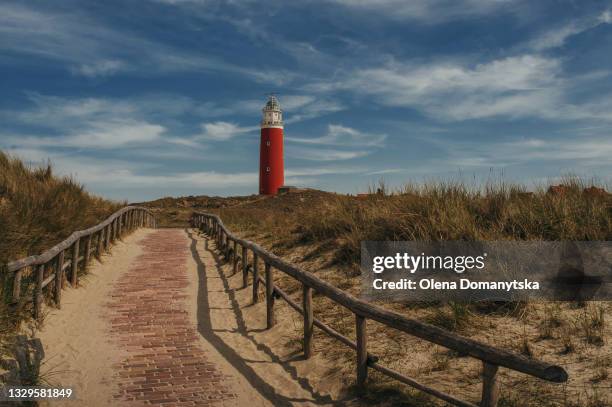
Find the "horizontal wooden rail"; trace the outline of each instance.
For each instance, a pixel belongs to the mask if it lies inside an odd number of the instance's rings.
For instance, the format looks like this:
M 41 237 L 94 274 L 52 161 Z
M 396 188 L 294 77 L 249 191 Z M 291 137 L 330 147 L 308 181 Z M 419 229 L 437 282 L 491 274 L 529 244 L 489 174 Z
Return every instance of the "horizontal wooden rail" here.
M 43 288 L 55 281 L 53 294 L 56 306 L 60 308 L 61 300 L 61 291 L 66 281 L 65 275 L 70 274 L 69 283 L 75 287 L 78 283 L 79 263 L 81 266 L 80 271 L 86 269 L 93 253 L 98 259 L 104 251 L 108 251 L 111 244 L 123 235 L 138 227 L 156 227 L 156 222 L 152 213 L 145 207 L 127 206 L 114 213 L 101 223 L 88 229 L 72 233 L 68 238 L 41 254 L 10 262 L 6 265 L 8 272 L 13 274 L 12 304 L 18 304 L 22 301 L 21 294 L 21 288 L 23 281 L 24 270 L 30 269 L 34 286 L 33 299 L 34 307 L 33 311 L 35 318 L 40 319 L 43 294 Z
M 474 406 L 474 404 L 457 399 L 450 395 L 428 387 L 400 373 L 380 365 L 377 357 L 367 353 L 366 334 L 366 320 L 371 319 L 389 327 L 409 334 L 466 355 L 479 359 L 483 362 L 483 386 L 480 407 L 491 407 L 497 405 L 498 393 L 497 367 L 501 366 L 549 381 L 559 383 L 567 381 L 568 375 L 562 367 L 525 357 L 517 353 L 494 347 L 478 341 L 463 337 L 430 324 L 408 318 L 403 315 L 363 301 L 307 272 L 289 263 L 252 242 L 241 238 L 231 233 L 217 215 L 199 212 L 194 212 L 191 219 L 192 226 L 201 229 L 216 241 L 218 250 L 225 255 L 226 260 L 234 260 L 234 271 L 236 271 L 238 245 L 242 246 L 242 256 L 243 282 L 246 287 L 248 280 L 248 271 L 257 269 L 248 265 L 248 249 L 253 253 L 253 258 L 265 262 L 265 278 L 256 277 L 266 288 L 267 328 L 274 326 L 274 301 L 277 297 L 285 300 L 291 307 L 304 316 L 304 349 L 306 358 L 311 354 L 311 325 L 317 327 L 346 345 L 357 351 L 357 384 L 362 385 L 366 381 L 368 367 L 452 404 L 460 406 Z M 349 310 L 355 315 L 357 336 L 356 341 L 349 339 L 317 319 L 312 317 L 311 301 L 306 297 L 302 303 L 309 309 L 302 307 L 288 295 L 273 284 L 272 268 L 279 270 L 302 283 L 304 294 L 310 296 L 313 290 Z

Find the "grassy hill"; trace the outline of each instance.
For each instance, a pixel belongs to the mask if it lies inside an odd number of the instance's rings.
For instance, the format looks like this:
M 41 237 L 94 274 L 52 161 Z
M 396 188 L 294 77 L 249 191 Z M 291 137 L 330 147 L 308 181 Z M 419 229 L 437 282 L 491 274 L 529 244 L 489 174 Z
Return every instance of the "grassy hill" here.
M 528 192 L 521 186 L 500 185 L 474 190 L 460 184 L 443 184 L 407 187 L 401 190 L 357 196 L 350 196 L 312 190 L 273 197 L 199 197 L 167 198 L 147 204 L 167 226 L 184 226 L 194 210 L 218 213 L 232 232 L 255 242 L 346 291 L 359 295 L 361 284 L 358 267 L 360 240 L 610 240 L 612 236 L 612 196 L 576 179 L 569 179 L 561 186 Z M 502 369 L 502 399 L 499 405 L 508 407 L 541 406 L 592 407 L 609 405 L 612 376 L 608 373 L 612 366 L 612 326 L 606 316 L 612 312 L 612 304 L 605 302 L 542 302 L 498 303 L 379 303 L 384 307 L 484 342 L 566 367 L 571 381 L 562 387 Z M 468 400 L 479 395 L 481 366 L 478 362 L 376 324 L 372 324 L 368 331 L 369 351 L 380 356 L 383 365 L 388 365 L 424 383 Z M 374 404 L 435 406 L 439 403 L 379 375 L 375 375 L 365 397 L 371 397 Z M 327 336 L 315 333 L 315 343 L 335 368 L 326 379 L 351 385 L 354 353 L 340 346 Z M 316 294 L 313 300 L 315 316 L 348 337 L 354 337 L 354 320 L 350 312 Z M 301 294 L 301 286 L 281 273 L 275 273 L 275 283 L 299 301 Z M 296 353 L 300 351 L 300 343 L 288 333 L 286 346 Z M 293 311 L 283 308 L 278 314 Z
M 0 231 L 0 263 L 39 253 L 62 241 L 74 231 L 93 226 L 119 208 L 121 204 L 97 197 L 85 191 L 82 185 L 68 177 L 58 177 L 54 175 L 50 164 L 41 168 L 32 168 L 0 151 Z

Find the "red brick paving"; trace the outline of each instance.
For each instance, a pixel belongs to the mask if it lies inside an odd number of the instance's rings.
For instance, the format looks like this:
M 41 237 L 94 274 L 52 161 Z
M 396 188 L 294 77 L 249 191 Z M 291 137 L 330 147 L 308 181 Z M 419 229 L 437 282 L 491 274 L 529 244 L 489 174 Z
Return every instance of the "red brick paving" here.
M 215 404 L 220 401 L 233 399 L 237 396 L 224 384 L 225 376 L 208 360 L 204 351 L 198 345 L 199 335 L 189 317 L 185 303 L 189 281 L 187 276 L 186 265 L 189 254 L 189 240 L 181 230 L 161 229 L 150 234 L 141 241 L 143 252 L 128 271 L 117 280 L 109 307 L 109 315 L 111 326 L 111 336 L 117 345 L 129 355 L 116 368 L 119 393 L 114 396 L 115 400 L 147 405 L 180 406 L 199 406 Z

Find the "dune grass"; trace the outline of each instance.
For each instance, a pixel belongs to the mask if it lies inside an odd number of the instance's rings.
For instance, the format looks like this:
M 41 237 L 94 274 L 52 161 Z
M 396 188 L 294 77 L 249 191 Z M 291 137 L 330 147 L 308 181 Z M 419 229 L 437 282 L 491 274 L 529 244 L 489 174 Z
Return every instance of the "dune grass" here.
M 12 157 L 0 151 L 0 346 L 10 342 L 18 323 L 28 317 L 31 313 L 26 302 L 9 307 L 8 303 L 12 278 L 7 272 L 5 265 L 8 261 L 15 260 L 31 255 L 39 254 L 59 243 L 75 231 L 88 228 L 98 223 L 118 209 L 122 205 L 95 196 L 85 191 L 84 187 L 71 178 L 54 176 L 51 164 L 41 167 L 30 167 L 17 158 Z M 31 298 L 31 279 L 24 278 L 23 282 L 28 285 L 22 288 L 23 298 Z
M 0 151 L 0 231 L 0 261 L 8 261 L 39 253 L 60 242 L 74 232 L 94 225 L 119 208 L 121 204 L 97 197 L 85 191 L 84 187 L 69 177 L 56 177 L 50 164 L 44 167 L 31 168 L 17 158 L 13 158 Z
M 460 183 L 432 183 L 418 186 L 412 185 L 393 191 L 384 187 L 371 189 L 370 195 L 357 197 L 335 194 L 273 198 L 267 206 L 210 209 L 218 213 L 229 228 L 318 275 L 339 287 L 355 294 L 359 292 L 360 241 L 365 240 L 567 240 L 591 241 L 612 239 L 612 197 L 606 193 L 591 194 L 583 192 L 593 184 L 576 178 L 567 178 L 556 192 L 549 192 L 547 185 L 529 193 L 523 186 L 499 183 L 472 188 Z M 532 303 L 485 304 L 434 303 L 428 304 L 380 304 L 406 315 L 502 348 L 512 349 L 528 356 L 567 366 L 572 380 L 562 393 L 552 385 L 507 371 L 503 372 L 504 385 L 501 406 L 592 406 L 607 405 L 597 395 L 600 388 L 609 388 L 608 364 L 602 355 L 609 354 L 609 322 L 604 318 L 610 307 L 605 303 Z M 469 399 L 478 393 L 480 383 L 479 368 L 466 358 L 444 352 L 439 354 L 406 335 L 399 336 L 392 330 L 377 326 L 368 331 L 371 351 L 382 356 L 383 364 L 396 364 L 399 370 Z M 316 317 L 351 337 L 352 318 L 345 324 L 342 309 L 317 297 L 314 304 Z M 352 352 L 336 346 L 323 337 L 316 337 L 328 358 L 343 369 L 343 374 L 352 374 Z M 432 367 L 424 370 L 411 365 L 411 358 L 405 357 L 407 349 L 420 349 L 413 356 L 433 360 L 421 365 Z M 284 275 L 276 283 L 291 294 L 299 297 L 299 286 L 296 290 Z M 399 384 L 386 382 L 389 394 L 402 393 L 406 389 Z M 439 385 L 444 382 L 462 382 L 459 391 L 452 385 Z M 376 391 L 370 394 L 379 401 Z
M 612 195 L 585 195 L 584 190 L 591 184 L 576 178 L 568 178 L 563 182 L 563 194 L 550 194 L 545 186 L 533 192 L 527 192 L 523 186 L 500 183 L 486 185 L 482 188 L 472 188 L 460 183 L 434 183 L 422 185 L 408 185 L 391 193 L 380 187 L 380 192 L 361 197 L 330 194 L 322 198 L 309 201 L 303 205 L 289 205 L 281 210 L 252 209 L 243 207 L 225 208 L 219 211 L 227 224 L 233 229 L 271 234 L 296 243 L 333 244 L 335 262 L 355 267 L 360 260 L 360 242 L 366 240 L 422 240 L 426 241 L 459 240 L 477 241 L 482 240 L 566 240 L 589 241 L 612 239 Z

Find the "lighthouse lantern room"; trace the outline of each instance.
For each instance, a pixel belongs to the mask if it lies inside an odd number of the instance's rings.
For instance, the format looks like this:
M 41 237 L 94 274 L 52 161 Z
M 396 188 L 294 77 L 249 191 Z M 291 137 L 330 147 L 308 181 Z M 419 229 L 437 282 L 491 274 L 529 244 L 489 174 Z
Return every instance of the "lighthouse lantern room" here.
M 283 133 L 283 127 L 282 112 L 279 102 L 275 95 L 270 95 L 266 104 L 262 111 L 260 150 L 259 194 L 266 195 L 276 195 L 279 189 L 284 183 Z

